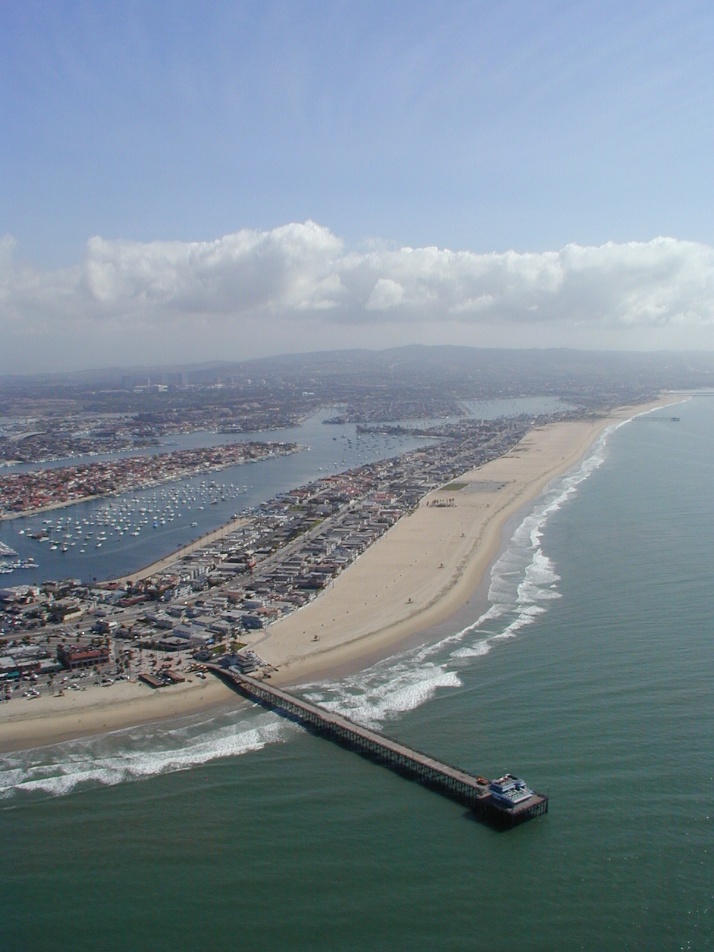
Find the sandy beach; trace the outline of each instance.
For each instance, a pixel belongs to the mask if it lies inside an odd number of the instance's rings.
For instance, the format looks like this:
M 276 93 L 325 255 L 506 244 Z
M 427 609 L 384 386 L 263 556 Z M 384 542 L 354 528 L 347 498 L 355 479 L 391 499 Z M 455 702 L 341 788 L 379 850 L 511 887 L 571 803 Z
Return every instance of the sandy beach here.
M 236 700 L 235 692 L 213 676 L 202 680 L 189 677 L 186 682 L 155 690 L 140 682 L 116 682 L 109 686 L 88 685 L 84 691 L 65 690 L 62 695 L 54 694 L 31 699 L 20 697 L 0 704 L 0 751 L 22 750 L 92 734 L 107 733 L 132 726 L 162 721 L 197 713 Z
M 283 684 L 314 678 L 391 653 L 407 640 L 448 618 L 470 598 L 499 554 L 506 522 L 534 501 L 554 478 L 575 467 L 607 426 L 654 407 L 680 402 L 674 395 L 646 405 L 622 407 L 604 418 L 554 423 L 533 430 L 504 456 L 452 480 L 450 484 L 427 495 L 413 513 L 402 518 L 310 604 L 276 622 L 249 643 L 260 655 L 278 669 L 273 679 Z M 154 691 L 140 683 L 117 683 L 108 688 L 91 685 L 83 692 L 66 692 L 63 697 L 18 698 L 0 706 L 0 750 L 23 749 L 88 734 L 100 733 L 200 711 L 238 699 L 227 686 L 210 678 Z M 226 526 L 191 545 L 195 547 L 230 531 Z M 158 564 L 132 575 L 133 579 L 158 570 Z

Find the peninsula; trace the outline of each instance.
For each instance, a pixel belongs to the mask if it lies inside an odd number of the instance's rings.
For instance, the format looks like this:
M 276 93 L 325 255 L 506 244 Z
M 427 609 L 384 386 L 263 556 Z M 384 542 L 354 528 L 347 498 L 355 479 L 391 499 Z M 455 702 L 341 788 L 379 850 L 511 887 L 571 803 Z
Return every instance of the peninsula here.
M 261 527 L 272 531 L 274 547 L 251 536 L 257 528 L 249 522 L 230 526 L 225 535 L 152 574 L 92 590 L 94 617 L 56 588 L 55 604 L 63 612 L 64 634 L 58 633 L 71 674 L 54 675 L 53 689 L 0 705 L 0 750 L 26 747 L 190 713 L 232 701 L 228 687 L 201 676 L 195 659 L 214 659 L 216 644 L 247 666 L 257 666 L 281 682 L 295 682 L 362 665 L 392 652 L 408 639 L 427 638 L 430 626 L 447 619 L 472 596 L 500 550 L 505 524 L 534 501 L 552 479 L 574 467 L 605 428 L 678 398 L 666 397 L 648 404 L 623 407 L 607 414 L 531 426 L 523 422 L 503 424 L 490 448 L 482 438 L 469 447 L 461 440 L 449 454 L 443 448 L 428 448 L 355 474 L 341 474 L 318 486 L 304 487 L 280 501 L 283 513 L 299 513 L 306 496 L 323 515 L 293 536 L 289 522 L 268 512 Z M 74 670 L 66 643 L 70 621 L 87 633 L 76 651 L 98 651 L 89 668 Z M 150 690 L 135 679 L 151 664 L 155 683 L 172 683 L 166 690 Z M 192 595 L 191 578 L 201 580 L 200 596 Z M 122 679 L 116 682 L 104 673 L 109 667 Z M 163 598 L 170 585 L 173 593 L 168 601 Z

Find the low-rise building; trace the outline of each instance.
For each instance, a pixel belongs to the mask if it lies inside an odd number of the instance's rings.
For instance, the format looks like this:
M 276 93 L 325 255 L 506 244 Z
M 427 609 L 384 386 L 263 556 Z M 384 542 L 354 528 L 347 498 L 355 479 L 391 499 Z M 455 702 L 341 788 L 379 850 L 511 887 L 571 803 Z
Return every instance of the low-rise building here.
M 63 644 L 58 646 L 57 651 L 58 660 L 67 668 L 71 670 L 78 668 L 85 668 L 107 663 L 110 659 L 110 652 L 107 646 L 91 647 L 79 645 L 69 645 Z

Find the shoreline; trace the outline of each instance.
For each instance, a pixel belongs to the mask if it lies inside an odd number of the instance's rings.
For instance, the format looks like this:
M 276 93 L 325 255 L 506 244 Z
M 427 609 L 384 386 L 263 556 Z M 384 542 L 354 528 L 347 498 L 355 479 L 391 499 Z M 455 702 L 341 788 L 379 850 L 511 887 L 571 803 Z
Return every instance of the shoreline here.
M 115 683 L 108 687 L 90 685 L 83 691 L 66 691 L 62 694 L 43 695 L 34 699 L 19 698 L 0 704 L 0 755 L 118 731 L 134 727 L 174 720 L 208 711 L 218 710 L 236 697 L 235 693 L 217 678 L 210 677 L 205 680 L 191 679 L 170 688 L 152 689 L 137 681 Z
M 276 622 L 250 646 L 279 671 L 271 679 L 283 686 L 330 675 L 335 669 L 352 670 L 362 667 L 366 657 L 375 660 L 390 655 L 456 614 L 479 589 L 507 543 L 503 533 L 509 521 L 523 518 L 551 481 L 574 467 L 586 454 L 607 427 L 621 419 L 616 414 L 600 420 L 557 423 L 534 429 L 507 453 L 477 469 L 466 472 L 446 486 L 426 494 L 413 514 L 403 518 L 350 566 L 317 599 Z M 454 499 L 454 505 L 442 508 L 437 504 L 445 499 Z M 448 487 L 465 483 L 461 490 Z M 629 407 L 622 420 L 632 415 Z
M 248 521 L 245 516 L 230 520 L 216 529 L 211 530 L 167 556 L 148 564 L 137 571 L 120 577 L 110 578 L 108 582 L 112 583 L 124 584 L 129 581 L 137 581 L 165 571 L 185 556 L 224 537 L 242 526 Z
M 277 669 L 271 679 L 283 686 L 356 671 L 413 643 L 456 614 L 483 587 L 488 573 L 509 540 L 504 530 L 513 519 L 522 518 L 551 482 L 579 464 L 607 428 L 652 410 L 681 402 L 688 397 L 671 394 L 646 404 L 620 407 L 597 419 L 554 423 L 533 429 L 506 454 L 426 495 L 412 513 L 403 517 L 330 584 L 315 600 L 276 622 L 248 644 Z M 86 691 L 0 704 L 0 754 L 182 717 L 218 708 L 236 700 L 235 693 L 216 678 L 153 690 L 135 682 L 118 682 L 108 688 L 90 685 Z M 163 561 L 173 562 L 187 550 L 230 531 L 225 525 Z M 156 563 L 127 577 L 136 578 L 154 572 Z

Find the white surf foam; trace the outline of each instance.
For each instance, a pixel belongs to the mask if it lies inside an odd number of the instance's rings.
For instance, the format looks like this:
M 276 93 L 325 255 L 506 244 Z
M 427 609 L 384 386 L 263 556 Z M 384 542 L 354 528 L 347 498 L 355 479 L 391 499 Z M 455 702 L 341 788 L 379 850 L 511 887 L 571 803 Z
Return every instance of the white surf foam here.
M 420 706 L 431 698 L 440 687 L 458 687 L 461 683 L 455 672 L 446 670 L 444 666 L 432 663 L 416 663 L 411 652 L 379 663 L 367 670 L 343 680 L 308 686 L 305 693 L 310 700 L 327 708 L 341 713 L 366 727 L 375 728 L 389 718 Z
M 110 786 L 197 767 L 222 758 L 235 757 L 283 740 L 294 727 L 273 713 L 241 712 L 219 724 L 214 721 L 194 722 L 177 728 L 150 728 L 121 731 L 99 737 L 79 740 L 4 756 L 0 761 L 0 800 L 24 794 L 65 795 L 83 786 Z

